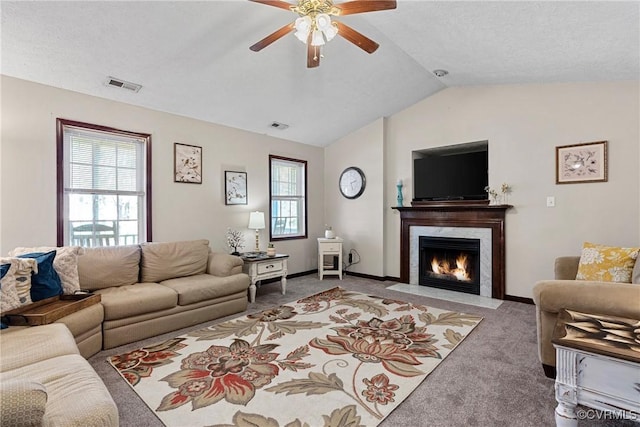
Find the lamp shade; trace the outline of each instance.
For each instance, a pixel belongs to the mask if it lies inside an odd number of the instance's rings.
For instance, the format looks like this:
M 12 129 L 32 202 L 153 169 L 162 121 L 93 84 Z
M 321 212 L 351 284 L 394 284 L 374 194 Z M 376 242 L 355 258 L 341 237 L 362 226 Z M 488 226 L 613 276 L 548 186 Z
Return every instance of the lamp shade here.
M 264 212 L 255 211 L 250 213 L 249 223 L 248 228 L 251 229 L 255 230 L 264 229 L 265 225 Z

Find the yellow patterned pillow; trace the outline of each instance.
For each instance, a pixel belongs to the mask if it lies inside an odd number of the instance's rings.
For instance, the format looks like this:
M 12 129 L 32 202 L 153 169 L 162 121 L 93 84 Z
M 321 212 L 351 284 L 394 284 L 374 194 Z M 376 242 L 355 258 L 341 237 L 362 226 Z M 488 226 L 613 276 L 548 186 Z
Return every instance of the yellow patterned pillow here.
M 582 250 L 576 280 L 584 280 L 614 282 L 631 283 L 633 269 L 639 254 L 640 248 L 630 248 L 612 247 L 585 242 Z

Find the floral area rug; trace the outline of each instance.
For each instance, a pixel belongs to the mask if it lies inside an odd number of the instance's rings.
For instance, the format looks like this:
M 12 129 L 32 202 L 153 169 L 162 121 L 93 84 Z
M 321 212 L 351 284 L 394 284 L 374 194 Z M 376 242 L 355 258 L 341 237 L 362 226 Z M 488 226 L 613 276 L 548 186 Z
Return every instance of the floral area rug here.
M 111 357 L 109 361 L 136 392 L 167 426 L 261 426 L 278 427 L 331 426 L 376 426 L 420 384 L 425 378 L 473 329 L 483 319 L 478 316 L 454 312 L 348 291 L 338 287 L 294 302 L 195 331 L 153 346 Z

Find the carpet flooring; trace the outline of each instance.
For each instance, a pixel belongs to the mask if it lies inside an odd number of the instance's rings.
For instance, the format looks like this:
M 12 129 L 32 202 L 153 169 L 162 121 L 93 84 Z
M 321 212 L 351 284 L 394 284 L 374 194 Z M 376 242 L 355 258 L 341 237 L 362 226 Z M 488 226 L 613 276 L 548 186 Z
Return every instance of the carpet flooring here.
M 481 315 L 484 319 L 453 353 L 436 368 L 416 390 L 381 423 L 381 427 L 495 426 L 524 427 L 554 426 L 554 381 L 545 377 L 537 357 L 535 306 L 505 300 L 497 310 L 419 296 L 385 289 L 396 283 L 370 280 L 347 275 L 342 282 L 336 278 L 326 278 L 321 282 L 314 274 L 287 280 L 287 295 L 281 295 L 279 283 L 272 283 L 259 287 L 255 303 L 250 304 L 247 313 L 238 314 L 100 352 L 88 360 L 104 381 L 119 409 L 121 426 L 163 426 L 160 421 L 107 361 L 107 357 L 133 350 L 142 346 L 158 343 L 192 330 L 291 301 L 337 286 L 354 291 L 403 300 L 438 308 Z M 579 427 L 640 426 L 630 421 L 610 420 L 606 421 L 580 420 Z

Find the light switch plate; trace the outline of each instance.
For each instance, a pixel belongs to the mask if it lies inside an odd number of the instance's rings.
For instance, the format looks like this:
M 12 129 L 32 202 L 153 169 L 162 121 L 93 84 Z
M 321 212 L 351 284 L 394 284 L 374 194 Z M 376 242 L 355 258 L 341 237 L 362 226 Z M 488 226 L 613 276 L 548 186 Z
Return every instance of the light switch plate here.
M 555 207 L 555 197 L 553 196 L 547 196 L 546 202 L 546 206 L 549 207 Z

